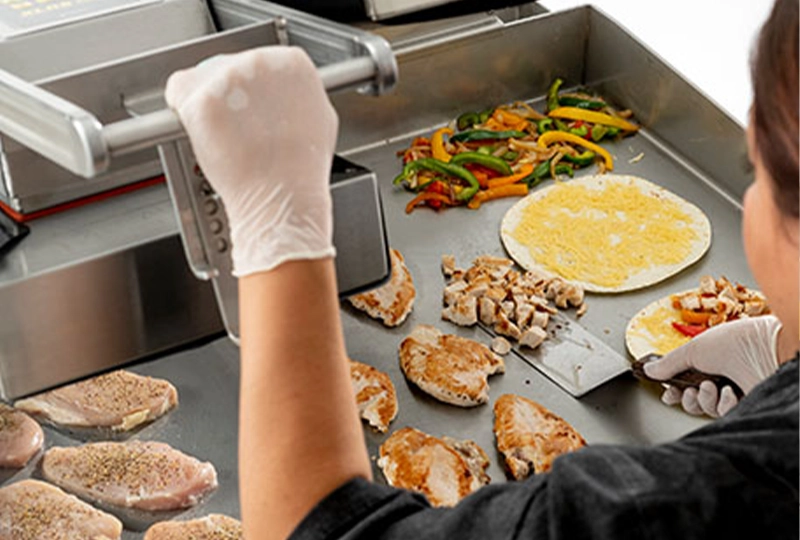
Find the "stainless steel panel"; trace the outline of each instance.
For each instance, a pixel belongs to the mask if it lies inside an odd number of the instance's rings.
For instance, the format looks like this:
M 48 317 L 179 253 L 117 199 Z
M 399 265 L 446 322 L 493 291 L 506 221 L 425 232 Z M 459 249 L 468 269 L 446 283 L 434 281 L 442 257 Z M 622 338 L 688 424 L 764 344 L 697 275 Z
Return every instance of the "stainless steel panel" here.
M 72 2 L 57 6 L 55 10 L 22 18 L 17 15 L 26 10 L 14 10 L 16 16 L 10 17 L 5 31 L 0 17 L 0 68 L 29 81 L 39 80 L 145 51 L 167 46 L 214 32 L 213 23 L 203 0 L 168 0 L 126 1 L 104 0 L 100 2 Z M 28 9 L 48 8 L 37 3 Z M 48 22 L 40 20 L 41 16 L 51 17 Z M 8 10 L 12 10 L 12 6 L 4 6 Z

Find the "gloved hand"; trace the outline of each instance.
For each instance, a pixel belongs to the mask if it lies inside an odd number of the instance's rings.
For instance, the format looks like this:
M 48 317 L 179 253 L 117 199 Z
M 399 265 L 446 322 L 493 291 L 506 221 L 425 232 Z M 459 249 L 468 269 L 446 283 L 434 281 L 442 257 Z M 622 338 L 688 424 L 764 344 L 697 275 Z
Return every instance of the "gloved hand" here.
M 197 160 L 209 182 L 222 198 L 230 225 L 234 274 L 239 277 L 271 269 L 289 260 L 325 258 L 335 256 L 332 240 L 332 205 L 328 183 L 338 127 L 338 118 L 309 57 L 300 48 L 272 46 L 232 55 L 222 55 L 202 62 L 196 67 L 174 73 L 167 82 L 166 102 L 176 111 L 189 135 Z
M 759 383 L 778 370 L 777 339 L 782 323 L 774 316 L 770 315 L 736 320 L 709 329 L 674 351 L 657 360 L 646 363 L 644 369 L 647 376 L 655 379 L 664 380 L 688 369 L 693 368 L 708 374 L 725 376 L 734 381 L 746 395 Z M 698 389 L 690 388 L 682 392 L 677 388 L 669 386 L 662 396 L 662 401 L 669 405 L 680 403 L 688 413 L 696 415 L 706 414 L 712 417 L 722 416 L 737 404 L 738 400 L 732 389 L 728 385 L 720 391 L 712 381 L 704 381 Z

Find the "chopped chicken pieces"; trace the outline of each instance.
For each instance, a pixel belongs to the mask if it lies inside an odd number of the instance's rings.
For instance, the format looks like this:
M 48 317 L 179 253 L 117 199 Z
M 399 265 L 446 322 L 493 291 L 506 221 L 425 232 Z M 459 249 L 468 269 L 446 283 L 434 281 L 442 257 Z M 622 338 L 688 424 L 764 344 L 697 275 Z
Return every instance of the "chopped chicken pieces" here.
M 546 331 L 536 325 L 527 330 L 520 338 L 520 344 L 533 349 L 537 348 L 547 337 Z
M 503 356 L 507 355 L 511 349 L 511 345 L 507 339 L 498 336 L 493 339 L 491 343 L 491 349 L 497 354 Z
M 557 307 L 564 309 L 571 307 L 578 308 L 578 317 L 586 312 L 583 289 L 579 286 L 560 278 L 552 278 L 533 272 L 521 273 L 514 269 L 512 260 L 485 255 L 475 259 L 472 266 L 465 271 L 455 268 L 455 258 L 449 254 L 442 257 L 442 272 L 449 280 L 443 291 L 444 307 L 442 311 L 442 318 L 461 326 L 472 326 L 479 321 L 484 325 L 493 329 L 495 333 L 518 341 L 525 339 L 527 347 L 536 348 L 548 335 L 542 330 L 547 327 L 551 315 L 559 313 Z
M 732 284 L 725 276 L 717 280 L 707 275 L 700 278 L 700 285 L 698 289 L 672 296 L 672 304 L 675 309 L 680 310 L 682 329 L 676 328 L 679 332 L 694 335 L 710 327 L 743 317 L 751 317 L 769 314 L 770 310 L 765 299 L 759 292 L 751 290 L 740 284 Z
M 455 257 L 452 255 L 443 255 L 441 263 L 442 267 L 442 271 L 444 275 L 448 277 L 452 276 L 455 271 Z

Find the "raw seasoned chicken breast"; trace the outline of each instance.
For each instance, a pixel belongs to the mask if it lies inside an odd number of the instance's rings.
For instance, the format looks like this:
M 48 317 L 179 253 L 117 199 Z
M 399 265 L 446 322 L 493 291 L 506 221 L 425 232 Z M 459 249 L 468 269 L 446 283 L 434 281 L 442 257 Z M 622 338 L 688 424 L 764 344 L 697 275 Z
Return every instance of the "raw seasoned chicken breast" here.
M 472 407 L 488 402 L 488 375 L 503 373 L 505 368 L 504 361 L 487 347 L 472 340 L 452 335 L 446 335 L 436 328 L 428 325 L 418 325 L 400 345 L 399 354 L 400 364 L 405 376 L 422 390 L 437 399 L 446 403 L 464 407 Z
M 36 480 L 23 480 L 0 489 L 0 540 L 118 540 L 122 532 L 122 524 L 117 518 L 94 508 L 88 504 L 52 485 Z
M 489 464 L 488 458 L 484 451 L 473 441 L 457 441 L 448 438 L 440 439 L 408 427 L 394 432 L 380 448 L 380 456 L 378 463 L 390 485 L 424 494 L 433 506 L 453 506 L 466 496 L 490 482 L 489 478 L 485 471 Z
M 172 510 L 194 506 L 204 495 L 217 488 L 217 474 L 212 464 L 199 461 L 163 443 L 155 442 L 127 441 L 94 443 L 76 447 L 54 447 L 46 452 L 42 462 L 42 468 L 45 478 L 66 490 L 88 499 L 113 505 L 151 511 Z
M 60 425 L 76 427 L 107 427 L 121 431 L 125 431 L 160 417 L 178 404 L 178 392 L 172 384 L 165 380 L 138 375 L 128 371 L 120 370 L 18 401 L 15 406 L 35 416 L 43 418 Z
M 497 400 L 494 407 L 495 419 L 494 429 L 498 449 L 504 457 L 508 470 L 516 480 L 523 480 L 533 473 L 540 473 L 548 471 L 557 457 L 585 446 L 586 442 L 576 430 L 564 420 L 536 402 L 517 395 L 505 394 Z
M 202 518 L 186 521 L 169 521 L 158 523 L 149 528 L 144 536 L 144 540 L 240 540 L 244 537 L 241 523 L 237 520 L 224 515 L 216 514 L 211 514 Z
M 391 279 L 386 285 L 368 292 L 350 297 L 349 302 L 358 309 L 366 312 L 370 317 L 381 320 L 387 327 L 394 327 L 401 324 L 412 310 L 416 293 L 412 277 L 399 251 L 392 249 L 390 253 L 391 257 Z
M 0 403 L 0 468 L 17 468 L 22 467 L 41 449 L 44 439 L 44 434 L 39 424 L 32 419 L 25 413 Z
M 387 430 L 389 423 L 397 416 L 398 406 L 395 388 L 390 378 L 384 373 L 371 366 L 351 360 L 350 366 L 351 370 L 351 380 L 361 418 L 365 420 L 378 431 L 384 434 Z

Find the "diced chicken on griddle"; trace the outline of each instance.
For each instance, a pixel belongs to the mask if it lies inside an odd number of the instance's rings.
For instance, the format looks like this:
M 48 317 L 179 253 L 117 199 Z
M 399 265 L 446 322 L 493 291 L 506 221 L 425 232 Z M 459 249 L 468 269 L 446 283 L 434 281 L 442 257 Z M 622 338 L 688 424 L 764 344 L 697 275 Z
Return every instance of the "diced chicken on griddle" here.
M 103 427 L 121 431 L 127 431 L 147 422 L 155 420 L 176 406 L 178 401 L 177 389 L 166 380 L 143 376 L 124 370 L 119 370 L 18 401 L 15 406 L 33 415 L 63 426 L 78 427 Z
M 521 346 L 525 346 L 532 349 L 535 349 L 543 343 L 547 336 L 547 334 L 545 330 L 538 326 L 532 326 L 522 334 L 519 341 Z
M 23 480 L 0 489 L 0 539 L 5 540 L 118 540 L 121 536 L 123 526 L 117 518 L 99 510 L 54 486 L 37 480 Z
M 203 496 L 217 488 L 217 474 L 212 464 L 200 461 L 177 450 L 164 443 L 154 442 L 128 441 L 92 443 L 77 447 L 54 447 L 46 452 L 42 462 L 42 469 L 45 479 L 71 492 L 88 499 L 117 506 L 152 511 L 173 510 L 195 506 Z
M 398 405 L 395 388 L 388 375 L 368 365 L 351 360 L 350 365 L 351 380 L 361 418 L 365 420 L 378 431 L 385 434 L 389 424 L 396 416 L 398 411 Z
M 534 473 L 541 473 L 550 470 L 553 462 L 558 456 L 579 449 L 587 444 L 575 429 L 564 420 L 536 402 L 514 394 L 505 394 L 496 401 L 494 408 L 495 419 L 494 430 L 498 449 L 503 456 L 508 470 L 516 480 L 522 480 Z
M 489 482 L 489 477 L 484 473 L 489 464 L 486 453 L 471 441 L 455 441 L 451 439 L 439 439 L 412 428 L 404 428 L 392 434 L 380 448 L 380 456 L 378 463 L 388 483 L 392 486 L 411 490 L 425 495 L 433 506 L 453 506 L 465 497 Z
M 550 299 L 560 308 L 576 307 L 578 317 L 587 311 L 583 288 L 560 278 L 550 278 L 531 272 L 521 273 L 513 269 L 513 262 L 509 259 L 486 256 L 477 257 L 467 271 L 453 270 L 455 263 L 451 256 L 444 256 L 442 266 L 443 274 L 453 277 L 443 290 L 443 303 L 442 318 L 461 326 L 472 326 L 479 321 L 497 334 L 519 341 L 524 338 L 527 346 L 536 348 L 548 335 L 537 330 L 530 331 L 533 326 L 543 330 L 548 324 L 550 315 L 558 313 L 557 309 L 550 304 Z
M 403 323 L 413 308 L 416 292 L 411 274 L 404 262 L 404 258 L 399 251 L 392 249 L 390 253 L 391 257 L 391 279 L 386 285 L 368 292 L 350 297 L 348 301 L 356 308 L 367 313 L 371 317 L 382 321 L 385 326 L 394 327 Z
M 41 448 L 44 441 L 44 435 L 40 425 L 23 412 L 15 409 L 4 404 L 0 403 L 0 468 L 19 468 L 25 466 L 28 462 Z
M 149 528 L 144 536 L 144 540 L 243 540 L 243 529 L 240 521 L 221 514 L 211 514 L 202 518 L 185 521 L 168 521 L 158 523 Z
M 488 402 L 488 375 L 504 372 L 505 367 L 502 359 L 485 346 L 472 340 L 452 335 L 446 335 L 434 327 L 427 325 L 419 325 L 402 341 L 399 351 L 400 365 L 406 377 L 423 391 L 443 402 L 464 407 L 476 406 Z

